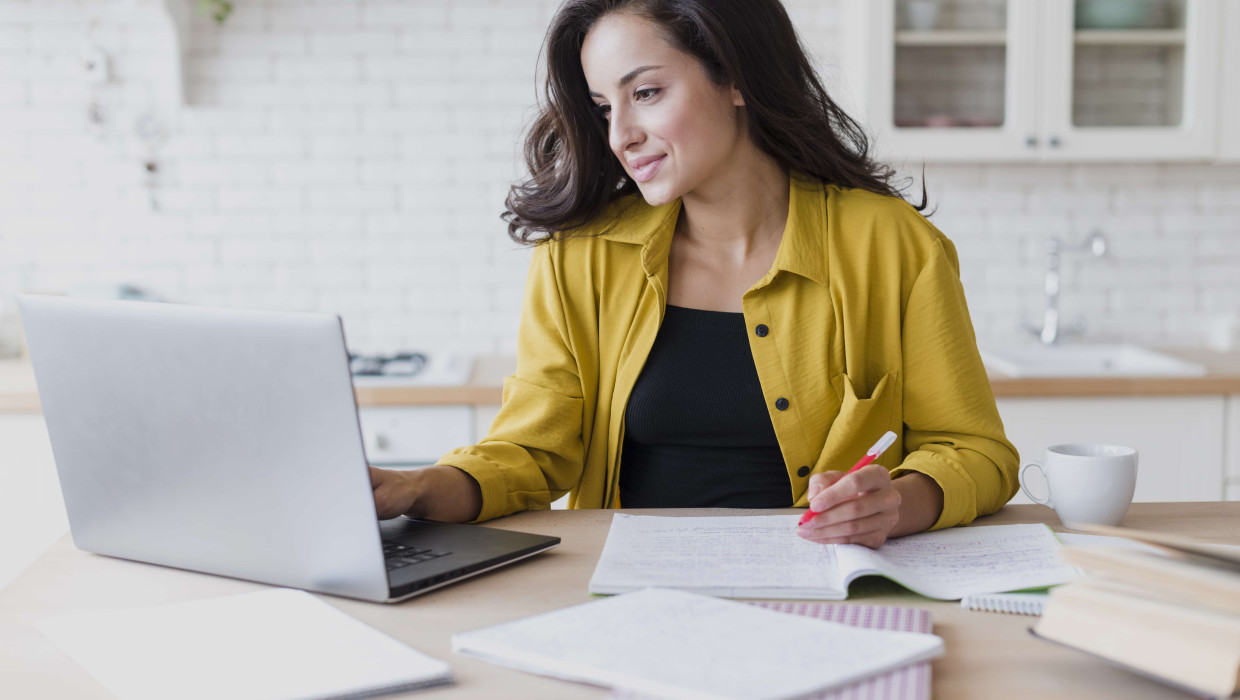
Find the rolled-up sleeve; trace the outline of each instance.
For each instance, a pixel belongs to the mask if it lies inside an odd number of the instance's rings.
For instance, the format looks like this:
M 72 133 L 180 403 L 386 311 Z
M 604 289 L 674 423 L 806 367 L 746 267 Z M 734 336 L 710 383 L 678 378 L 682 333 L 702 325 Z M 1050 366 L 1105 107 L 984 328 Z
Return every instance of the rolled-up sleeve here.
M 501 408 L 486 438 L 478 444 L 453 450 L 441 458 L 438 463 L 453 466 L 470 474 L 481 486 L 483 506 L 476 523 L 524 510 L 549 508 L 551 502 L 568 492 L 579 481 L 583 466 L 583 397 L 581 381 L 565 317 L 563 296 L 551 253 L 552 243 L 537 246 L 528 273 L 518 337 L 518 367 L 515 374 L 505 379 Z
M 958 258 L 951 242 L 941 236 L 911 289 L 902 325 L 904 442 L 907 458 L 892 473 L 893 478 L 912 471 L 930 476 L 944 492 L 943 510 L 933 529 L 965 524 L 980 516 L 996 512 L 1016 493 L 1019 458 L 1013 445 L 1008 441 L 978 349 L 959 274 Z

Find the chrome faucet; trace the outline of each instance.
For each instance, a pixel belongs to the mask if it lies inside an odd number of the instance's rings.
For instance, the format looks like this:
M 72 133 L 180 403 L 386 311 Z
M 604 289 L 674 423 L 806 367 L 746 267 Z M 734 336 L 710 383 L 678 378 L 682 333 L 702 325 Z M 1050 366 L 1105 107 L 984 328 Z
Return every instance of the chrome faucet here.
M 1027 326 L 1028 330 L 1038 336 L 1043 345 L 1055 345 L 1063 333 L 1059 308 L 1060 286 L 1060 259 L 1062 254 L 1068 252 L 1087 251 L 1097 258 L 1104 257 L 1107 251 L 1107 241 L 1101 233 L 1095 230 L 1085 242 L 1076 246 L 1065 247 L 1057 237 L 1052 236 L 1047 243 L 1047 273 L 1044 286 L 1046 297 L 1046 307 L 1041 328 Z

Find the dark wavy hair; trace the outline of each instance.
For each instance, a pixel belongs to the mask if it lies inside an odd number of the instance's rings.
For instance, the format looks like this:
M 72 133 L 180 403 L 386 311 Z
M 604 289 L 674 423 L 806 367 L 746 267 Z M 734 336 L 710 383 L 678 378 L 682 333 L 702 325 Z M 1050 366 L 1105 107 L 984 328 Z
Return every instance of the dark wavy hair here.
M 639 190 L 610 149 L 606 124 L 597 117 L 579 58 L 585 37 L 594 24 L 611 13 L 624 12 L 653 21 L 673 46 L 697 58 L 711 80 L 721 86 L 735 85 L 744 99 L 750 137 L 759 148 L 787 170 L 799 171 L 827 183 L 901 198 L 902 188 L 894 187 L 895 170 L 872 159 L 867 132 L 831 99 L 814 69 L 780 0 L 566 0 L 558 10 L 545 37 L 546 81 L 537 116 L 525 139 L 524 153 L 530 177 L 510 189 L 502 219 L 507 223 L 511 239 L 528 245 L 579 234 L 578 229 L 598 218 L 612 201 Z M 922 201 L 914 207 L 923 212 L 927 199 L 923 176 Z

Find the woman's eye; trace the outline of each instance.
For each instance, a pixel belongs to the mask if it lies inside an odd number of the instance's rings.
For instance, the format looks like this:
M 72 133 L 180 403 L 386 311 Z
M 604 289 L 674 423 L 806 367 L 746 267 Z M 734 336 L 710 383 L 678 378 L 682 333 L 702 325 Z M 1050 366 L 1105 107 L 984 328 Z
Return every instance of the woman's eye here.
M 634 91 L 634 96 L 636 102 L 643 102 L 651 100 L 660 92 L 660 88 L 645 88 Z M 594 110 L 595 114 L 602 120 L 607 121 L 610 114 L 610 106 L 604 104 L 600 105 L 595 105 Z

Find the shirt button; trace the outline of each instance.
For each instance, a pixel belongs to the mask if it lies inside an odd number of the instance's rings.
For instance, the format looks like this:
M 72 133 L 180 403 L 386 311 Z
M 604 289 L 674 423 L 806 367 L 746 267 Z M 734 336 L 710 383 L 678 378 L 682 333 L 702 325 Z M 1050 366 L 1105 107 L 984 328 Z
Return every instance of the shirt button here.
M 764 324 L 758 324 L 755 329 L 755 334 L 759 337 L 766 337 L 769 333 L 769 328 Z
M 778 410 L 783 411 L 787 409 L 789 405 L 789 401 L 785 398 L 781 397 L 776 400 L 775 406 Z
M 797 470 L 797 475 L 802 478 L 807 476 L 811 471 L 809 466 L 802 466 Z

